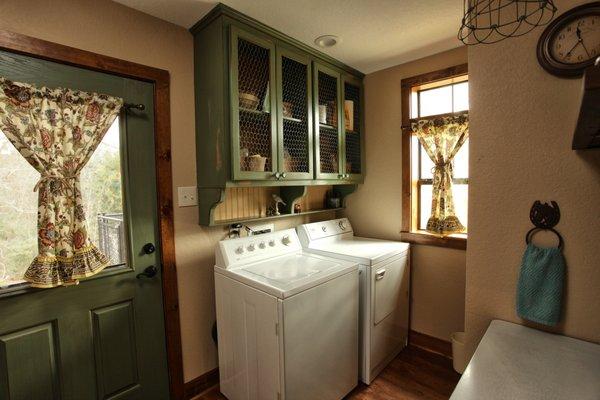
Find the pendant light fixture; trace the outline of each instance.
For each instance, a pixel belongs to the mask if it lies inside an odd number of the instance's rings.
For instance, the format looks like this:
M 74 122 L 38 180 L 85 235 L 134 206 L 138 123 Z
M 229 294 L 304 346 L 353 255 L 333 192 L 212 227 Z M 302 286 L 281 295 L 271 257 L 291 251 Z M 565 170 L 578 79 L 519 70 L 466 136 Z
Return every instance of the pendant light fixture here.
M 552 0 L 464 0 L 462 23 L 457 36 L 464 44 L 471 45 L 482 43 L 487 44 L 498 42 L 507 38 L 521 36 L 540 26 L 548 24 L 552 19 L 557 9 Z

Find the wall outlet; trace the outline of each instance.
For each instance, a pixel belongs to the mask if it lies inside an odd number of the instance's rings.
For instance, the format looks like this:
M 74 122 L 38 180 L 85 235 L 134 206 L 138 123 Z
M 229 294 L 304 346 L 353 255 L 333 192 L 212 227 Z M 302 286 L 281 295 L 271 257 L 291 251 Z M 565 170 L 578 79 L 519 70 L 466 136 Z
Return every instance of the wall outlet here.
M 197 186 L 192 186 L 190 187 L 178 187 L 178 203 L 179 207 L 197 206 Z
M 255 224 L 246 224 L 247 227 L 251 229 L 251 231 L 246 230 L 248 236 L 253 235 L 262 234 L 272 232 L 274 231 L 274 224 L 272 223 L 265 224 L 263 223 L 257 223 Z

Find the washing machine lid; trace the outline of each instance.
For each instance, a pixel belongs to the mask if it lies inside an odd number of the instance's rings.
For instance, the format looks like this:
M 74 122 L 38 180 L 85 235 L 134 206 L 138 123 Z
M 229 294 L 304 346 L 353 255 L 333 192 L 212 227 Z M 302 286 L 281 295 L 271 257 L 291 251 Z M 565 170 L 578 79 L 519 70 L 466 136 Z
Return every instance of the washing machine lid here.
M 333 240 L 322 239 L 309 243 L 308 249 L 317 253 L 359 263 L 365 265 L 373 265 L 400 254 L 408 251 L 409 247 L 408 243 L 352 236 L 348 236 L 342 237 L 338 236 Z
M 224 274 L 241 281 L 253 287 L 283 299 L 289 297 L 357 269 L 359 265 L 355 263 L 304 252 L 299 252 L 262 261 L 232 269 L 215 268 L 216 272 Z

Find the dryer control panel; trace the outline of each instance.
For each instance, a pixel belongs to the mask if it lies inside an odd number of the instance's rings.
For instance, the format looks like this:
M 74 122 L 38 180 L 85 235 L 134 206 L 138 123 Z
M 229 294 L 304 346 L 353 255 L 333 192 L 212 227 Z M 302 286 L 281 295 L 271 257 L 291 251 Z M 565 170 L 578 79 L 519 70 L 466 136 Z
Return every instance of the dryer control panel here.
M 303 245 L 308 245 L 309 242 L 327 237 L 346 234 L 353 234 L 352 226 L 347 218 L 336 219 L 301 225 L 297 227 L 298 234 Z

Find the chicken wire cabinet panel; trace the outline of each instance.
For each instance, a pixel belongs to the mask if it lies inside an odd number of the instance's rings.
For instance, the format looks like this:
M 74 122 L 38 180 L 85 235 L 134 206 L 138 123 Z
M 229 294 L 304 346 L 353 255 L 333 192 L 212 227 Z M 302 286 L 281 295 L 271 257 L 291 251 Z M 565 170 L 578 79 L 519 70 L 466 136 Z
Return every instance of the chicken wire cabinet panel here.
M 362 81 L 354 76 L 344 75 L 343 78 L 343 126 L 344 148 L 344 165 L 343 170 L 345 174 L 345 179 L 357 182 L 363 182 L 363 177 L 365 166 L 364 141 L 364 124 L 363 115 L 361 111 L 363 106 L 363 98 Z

